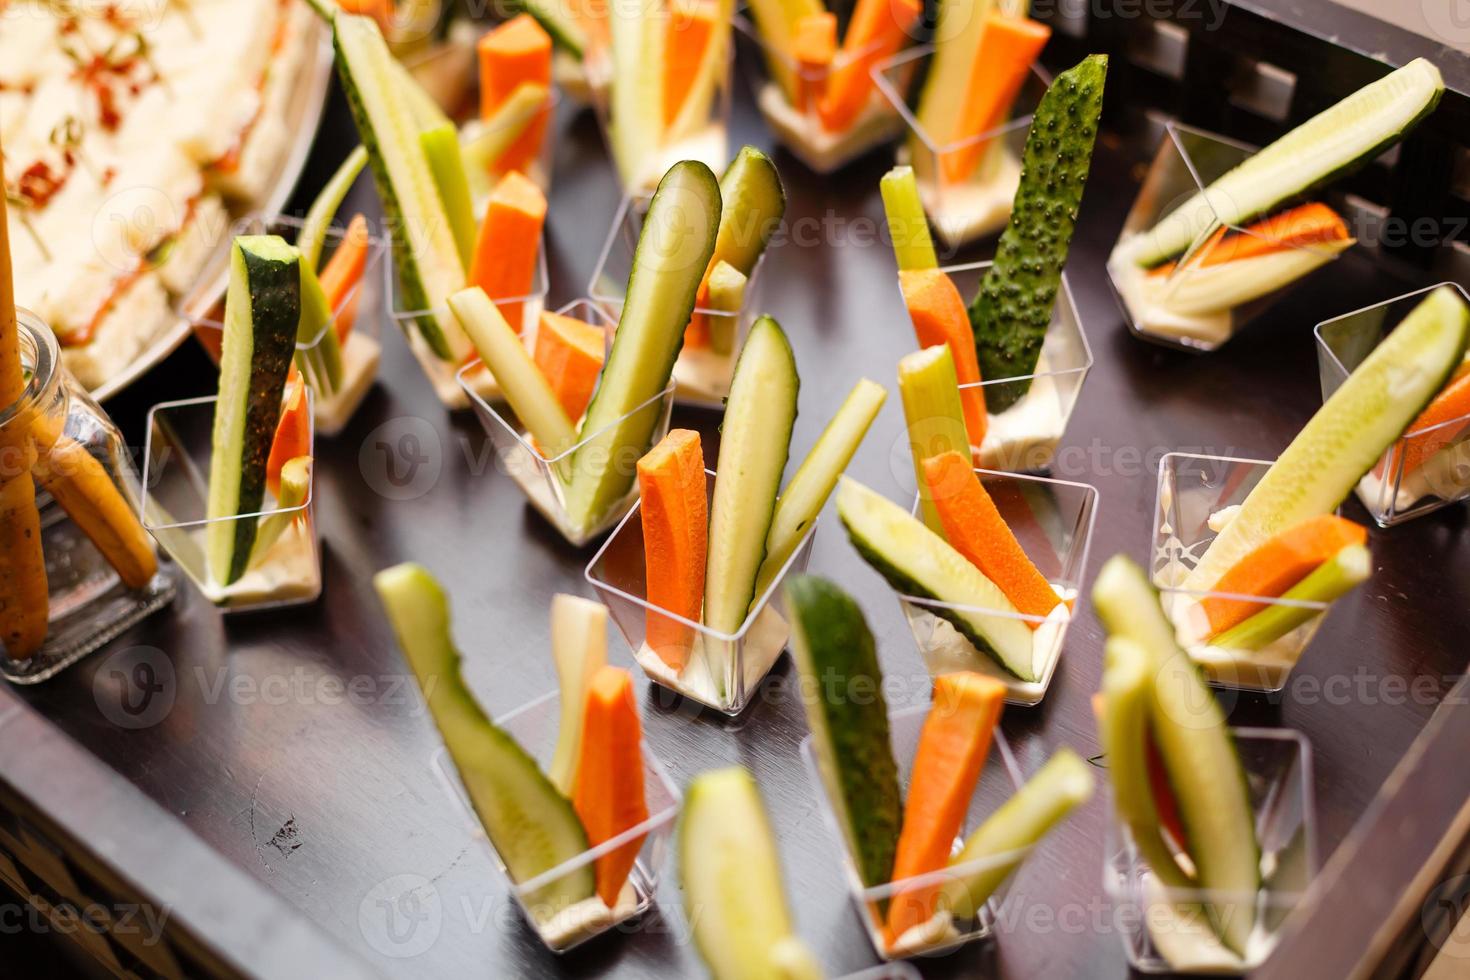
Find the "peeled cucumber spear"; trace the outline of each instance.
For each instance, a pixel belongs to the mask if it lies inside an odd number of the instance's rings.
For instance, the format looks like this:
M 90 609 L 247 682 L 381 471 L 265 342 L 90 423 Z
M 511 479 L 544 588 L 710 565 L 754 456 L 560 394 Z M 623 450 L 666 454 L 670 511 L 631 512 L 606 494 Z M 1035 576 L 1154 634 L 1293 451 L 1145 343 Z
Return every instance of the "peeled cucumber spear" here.
M 1022 155 L 1020 177 L 1009 221 L 998 242 L 996 256 L 969 310 L 982 379 L 1024 378 L 1035 373 L 1060 283 L 1087 178 L 1102 105 L 1108 60 L 1106 55 L 1092 55 L 1057 77 L 1037 105 Z M 989 412 L 999 415 L 1029 391 L 1029 379 L 1010 384 L 990 386 L 984 391 Z
M 924 460 L 953 450 L 969 458 L 971 454 L 952 352 L 946 343 L 908 354 L 899 361 L 898 381 L 905 417 L 907 437 L 913 461 L 924 523 L 937 534 L 943 535 L 942 523 L 932 501 L 922 469 Z

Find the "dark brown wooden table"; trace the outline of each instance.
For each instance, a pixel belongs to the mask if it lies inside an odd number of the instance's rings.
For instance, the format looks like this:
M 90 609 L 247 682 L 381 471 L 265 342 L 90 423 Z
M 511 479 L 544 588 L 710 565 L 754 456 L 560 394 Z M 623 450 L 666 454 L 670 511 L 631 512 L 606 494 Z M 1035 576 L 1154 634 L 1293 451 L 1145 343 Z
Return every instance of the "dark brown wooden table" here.
M 164 894 L 182 919 L 244 966 L 275 975 L 329 975 L 283 962 L 282 950 L 329 936 L 319 955 L 344 952 L 372 971 L 401 976 L 698 976 L 671 863 L 655 913 L 560 960 L 543 950 L 519 916 L 483 842 L 470 836 L 430 768 L 439 746 L 370 587 L 374 570 L 412 558 L 448 583 L 470 682 L 491 713 L 503 713 L 553 688 L 546 601 L 557 590 L 591 595 L 581 573 L 591 554 L 565 545 L 499 471 L 476 419 L 443 411 L 397 336 L 389 335 L 380 381 L 345 434 L 320 444 L 315 508 L 325 547 L 325 595 L 308 608 L 223 619 L 195 592 L 49 685 L 0 689 L 0 734 L 26 731 L 29 746 L 0 738 L 0 771 L 146 890 Z M 1423 284 L 1355 252 L 1317 276 L 1218 354 L 1199 358 L 1145 345 L 1127 335 L 1106 284 L 1102 263 L 1136 189 L 1145 146 L 1100 142 L 1068 273 L 1095 358 L 1053 474 L 1097 485 L 1102 497 L 1088 576 L 1114 552 L 1146 558 L 1158 456 L 1171 449 L 1272 458 L 1320 403 L 1312 330 L 1314 322 Z M 1376 577 L 1336 607 L 1282 697 L 1226 696 L 1234 723 L 1294 726 L 1311 739 L 1323 858 L 1341 842 L 1465 665 L 1470 554 L 1463 506 L 1388 532 L 1373 532 Z M 776 154 L 789 194 L 788 235 L 766 261 L 768 309 L 787 327 L 804 377 L 793 452 L 804 452 L 855 378 L 871 375 L 893 393 L 849 472 L 897 498 L 909 477 L 894 381 L 895 360 L 914 346 L 882 228 L 877 180 L 891 160 L 881 151 L 834 177 L 816 177 L 785 153 Z M 807 729 L 783 658 L 755 705 L 736 723 L 695 713 L 644 690 L 647 737 L 680 784 L 707 768 L 742 762 L 755 772 L 770 811 L 800 932 L 834 976 L 874 964 L 796 750 Z M 1127 972 L 1102 881 L 1103 799 L 1096 799 L 1046 841 L 1018 876 L 995 941 L 918 963 L 930 976 L 1105 977 Z M 549 239 L 553 303 L 581 295 L 619 196 L 591 117 L 562 107 Z M 1044 705 L 1009 709 L 1002 724 L 1027 772 L 1064 744 L 1089 757 L 1098 751 L 1089 698 L 1100 678 L 1101 628 L 1085 602 Z M 926 675 L 890 589 L 855 556 L 830 511 L 819 527 L 811 568 L 857 594 L 879 639 L 885 671 L 906 682 L 898 706 L 927 697 Z M 110 405 L 136 445 L 149 403 L 212 391 L 212 368 L 189 346 Z M 314 188 L 353 141 L 336 103 L 303 186 Z M 733 136 L 768 147 L 741 84 Z M 718 415 L 678 409 L 675 423 L 699 428 L 714 451 Z M 397 486 L 386 467 L 406 477 L 411 437 L 428 460 Z M 612 660 L 631 666 L 630 652 L 613 636 Z M 416 887 L 423 901 L 383 904 Z M 985 258 L 989 244 L 958 257 Z

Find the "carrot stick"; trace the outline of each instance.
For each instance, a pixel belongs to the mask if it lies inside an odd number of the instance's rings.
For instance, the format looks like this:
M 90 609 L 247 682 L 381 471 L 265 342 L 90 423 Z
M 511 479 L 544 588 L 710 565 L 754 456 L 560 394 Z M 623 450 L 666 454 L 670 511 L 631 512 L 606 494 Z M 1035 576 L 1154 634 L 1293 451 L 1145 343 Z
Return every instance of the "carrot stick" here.
M 38 454 L 31 472 L 37 484 L 51 495 L 111 565 L 128 588 L 137 589 L 146 586 L 157 571 L 157 559 L 151 540 L 140 523 L 131 505 L 98 460 L 80 443 L 63 433 L 61 420 L 42 417 L 31 423 Z
M 963 386 L 977 384 L 982 380 L 975 347 L 973 331 L 964 300 L 948 274 L 936 269 L 899 270 L 900 285 L 920 347 L 930 347 L 947 342 L 954 358 L 958 383 Z M 978 387 L 966 388 L 960 390 L 969 442 L 978 447 L 984 442 L 988 421 L 983 391 Z
M 44 645 L 49 619 L 49 591 L 42 548 L 39 515 L 31 472 L 36 453 L 29 422 L 19 413 L 6 426 L 0 426 L 0 641 L 4 642 L 7 655 L 14 660 L 26 660 Z M 19 330 L 14 299 L 12 266 L 5 198 L 0 194 L 0 407 L 15 405 L 25 394 L 26 381 L 20 353 Z M 0 149 L 0 186 L 4 186 L 3 153 Z
M 1409 428 L 1404 442 L 1402 472 L 1406 476 L 1418 470 L 1432 456 L 1459 438 L 1465 431 L 1466 425 L 1445 425 L 1444 423 L 1470 416 L 1470 370 L 1459 374 L 1435 397 Z M 1444 426 L 1432 432 L 1416 436 L 1415 433 L 1436 426 Z
M 842 46 L 841 55 L 829 78 L 827 92 L 817 107 L 824 129 L 833 132 L 842 132 L 853 124 L 869 101 L 873 87 L 870 71 L 873 66 L 897 52 L 923 8 L 919 0 L 857 0 Z
M 339 341 L 345 341 L 355 321 L 357 300 L 356 296 L 343 308 L 344 298 L 360 283 L 365 271 L 371 239 L 366 218 L 358 213 L 351 219 L 336 249 L 322 268 L 319 278 L 329 309 L 336 313 L 335 328 Z
M 541 235 L 547 211 L 547 200 L 539 187 L 520 173 L 512 171 L 501 179 L 490 197 L 474 251 L 468 281 L 469 286 L 481 286 L 492 301 L 525 297 L 533 289 Z M 497 302 L 497 307 L 517 334 L 523 333 L 522 303 Z
M 347 13 L 370 17 L 374 20 L 385 37 L 391 37 L 395 7 L 394 0 L 337 0 L 338 7 Z
M 914 761 L 892 875 L 893 882 L 939 870 L 947 865 L 953 844 L 960 832 L 1003 706 L 1005 687 L 1000 681 L 967 671 L 938 676 L 934 682 L 934 701 L 922 728 Z M 902 890 L 892 898 L 885 936 L 889 946 L 909 929 L 931 919 L 939 889 L 938 884 Z
M 697 292 L 695 305 L 696 309 L 685 329 L 685 346 L 692 350 L 708 349 L 711 345 L 711 334 L 708 315 L 699 311 L 708 308 L 710 301 L 710 268 L 706 270 Z M 714 260 L 710 262 L 712 268 Z
M 964 455 L 951 451 L 924 460 L 924 477 L 942 524 L 945 537 L 950 544 L 996 584 L 1022 614 L 1044 618 L 1062 601 L 1022 548 Z M 1028 625 L 1035 630 L 1041 624 L 1027 620 Z
M 704 61 L 705 53 L 718 25 L 719 13 L 717 4 L 708 0 L 677 0 L 669 5 L 664 56 L 663 119 L 665 126 L 671 125 L 678 117 L 685 99 L 694 87 Z
M 311 421 L 304 385 L 298 378 L 287 391 L 268 458 L 266 477 L 267 487 L 273 496 L 280 497 L 281 471 L 286 462 L 298 456 L 311 456 Z
M 700 436 L 692 430 L 674 429 L 637 463 L 641 500 L 640 508 L 644 538 L 647 595 L 650 604 L 696 623 L 700 620 L 704 589 L 708 527 L 706 479 Z M 651 610 L 647 616 L 646 640 L 649 648 L 677 673 L 688 663 L 694 640 L 694 629 Z
M 1350 236 L 1346 225 L 1332 209 L 1322 203 L 1310 202 L 1272 216 L 1248 226 L 1243 232 L 1226 236 L 1200 259 L 1200 267 L 1206 267 L 1294 248 L 1343 240 Z
M 973 139 L 999 126 L 1029 74 L 1033 63 L 1050 37 L 1050 27 L 1022 16 L 1014 17 L 992 12 L 986 19 L 965 98 L 954 131 L 946 142 L 955 143 Z M 963 183 L 974 172 L 988 145 L 989 140 L 972 142 L 942 155 L 941 166 L 944 179 L 950 183 Z
M 797 20 L 793 41 L 793 55 L 796 61 L 795 108 L 803 114 L 823 98 L 827 90 L 831 69 L 837 50 L 837 22 L 835 13 L 825 12 L 805 15 Z
M 595 847 L 649 819 L 645 800 L 641 729 L 631 676 L 626 670 L 604 665 L 588 681 L 580 756 L 572 804 L 586 831 L 591 846 Z M 616 906 L 620 892 L 635 863 L 644 837 L 639 836 L 596 860 L 595 873 L 597 894 L 608 907 Z
M 480 73 L 482 120 L 489 121 L 518 86 L 526 82 L 549 86 L 551 81 L 552 44 L 550 37 L 530 14 L 522 13 L 482 36 L 477 45 Z M 496 172 L 524 171 L 541 152 L 550 113 L 544 108 L 494 164 Z
M 1321 564 L 1349 545 L 1366 543 L 1367 531 L 1362 526 L 1334 515 L 1319 515 L 1299 521 L 1261 544 L 1224 573 L 1211 591 L 1277 598 Z M 1228 629 L 1265 608 L 1267 604 L 1210 595 L 1200 603 L 1208 619 L 1212 635 Z
M 580 419 L 590 399 L 602 367 L 605 353 L 605 336 L 603 330 L 580 319 L 551 312 L 541 312 L 534 350 L 534 361 L 547 380 L 570 420 Z

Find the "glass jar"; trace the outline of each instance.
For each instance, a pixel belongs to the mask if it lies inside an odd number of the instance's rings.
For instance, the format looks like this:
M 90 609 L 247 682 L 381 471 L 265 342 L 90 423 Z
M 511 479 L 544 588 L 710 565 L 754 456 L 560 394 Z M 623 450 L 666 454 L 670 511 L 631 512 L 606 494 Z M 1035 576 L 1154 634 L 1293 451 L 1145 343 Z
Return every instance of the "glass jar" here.
M 18 310 L 20 355 L 28 383 L 19 401 L 0 409 L 0 445 L 28 439 L 36 451 L 31 470 L 35 485 L 48 594 L 47 629 L 43 645 L 27 658 L 16 658 L 0 644 L 0 675 L 14 683 L 31 684 L 50 678 L 171 601 L 176 591 L 171 571 L 159 565 L 153 544 L 139 522 L 140 484 L 122 436 L 108 416 L 62 366 L 56 337 L 43 321 L 27 311 Z M 106 541 L 111 557 L 92 541 Z

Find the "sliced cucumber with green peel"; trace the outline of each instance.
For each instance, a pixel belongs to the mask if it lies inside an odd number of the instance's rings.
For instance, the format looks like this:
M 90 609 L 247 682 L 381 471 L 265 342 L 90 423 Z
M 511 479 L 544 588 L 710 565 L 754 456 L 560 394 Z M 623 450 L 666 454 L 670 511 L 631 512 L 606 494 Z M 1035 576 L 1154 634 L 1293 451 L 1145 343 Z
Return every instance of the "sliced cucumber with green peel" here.
M 679 866 L 686 913 L 696 945 L 714 980 L 805 980 L 812 975 L 810 954 L 798 949 L 783 888 L 779 859 L 767 815 L 754 780 L 744 768 L 738 766 L 701 773 L 688 786 L 678 831 Z
M 863 378 L 856 384 L 802 462 L 778 499 L 766 541 L 766 555 L 757 579 L 755 596 L 762 596 L 794 552 L 809 528 L 814 523 L 886 399 L 887 391 L 876 382 Z
M 969 310 L 982 379 L 993 381 L 1034 375 L 1052 314 L 1088 174 L 1102 106 L 1108 60 L 1106 55 L 1091 55 L 1057 77 L 1038 103 L 1022 154 L 1020 177 L 1009 220 L 997 246 L 996 255 Z M 1030 391 L 1029 379 L 1010 384 L 989 386 L 984 389 L 988 411 L 998 415 Z
M 1265 214 L 1287 200 L 1302 197 L 1368 163 L 1382 151 L 1400 140 L 1437 106 L 1444 85 L 1437 67 L 1420 57 L 1358 91 L 1284 135 L 1213 182 L 1206 190 L 1195 194 L 1149 230 L 1121 244 L 1130 260 L 1150 268 L 1182 253 L 1222 224 L 1237 226 Z
M 1470 322 L 1470 310 L 1450 286 L 1431 292 L 1345 380 L 1307 423 L 1248 496 L 1233 519 L 1214 540 L 1180 586 L 1186 591 L 1207 592 L 1231 566 L 1275 534 L 1306 518 L 1332 512 L 1441 389 L 1465 353 Z
M 222 336 L 218 397 L 214 413 L 207 507 L 206 551 L 211 579 L 220 586 L 228 586 L 244 575 L 258 531 L 258 518 L 237 516 L 258 513 L 264 502 L 268 456 L 281 412 L 283 390 L 295 347 L 301 316 L 301 254 L 278 236 L 237 236 L 232 245 Z
M 992 814 L 968 837 L 962 850 L 950 862 L 950 868 L 974 862 L 1015 854 L 1012 858 L 945 884 L 940 904 L 958 917 L 975 916 L 991 895 L 1020 864 L 1029 848 L 1033 847 L 1073 810 L 1087 801 L 1093 792 L 1094 780 L 1086 762 L 1070 749 L 1062 747 L 1014 795 Z
M 1284 593 L 1280 598 L 1294 602 L 1331 603 L 1364 582 L 1371 576 L 1372 568 L 1371 554 L 1365 545 L 1349 545 L 1321 565 Z M 1325 611 L 1308 606 L 1272 605 L 1208 641 L 1210 646 L 1224 649 L 1253 651 L 1260 650 Z
M 719 184 L 707 166 L 696 161 L 681 161 L 668 170 L 653 197 L 639 237 L 618 328 L 580 431 L 591 437 L 617 422 L 616 431 L 577 452 L 572 461 L 573 474 L 566 493 L 566 508 L 574 525 L 589 527 L 632 487 L 636 474 L 636 460 L 649 448 L 658 413 L 645 411 L 629 414 L 667 388 L 695 303 L 699 285 L 714 248 L 721 207 Z
M 908 166 L 897 166 L 880 178 L 880 190 L 886 219 L 899 271 L 937 268 L 938 263 L 913 168 Z
M 1245 773 L 1224 714 L 1197 667 L 1179 647 L 1158 596 L 1141 567 L 1120 554 L 1107 561 L 1093 586 L 1093 604 L 1109 635 L 1123 637 L 1146 655 L 1145 669 L 1152 679 L 1148 724 L 1176 800 L 1198 887 L 1214 892 L 1222 899 L 1209 908 L 1210 918 L 1226 946 L 1243 956 L 1255 921 L 1255 898 L 1261 886 L 1260 851 Z
M 402 309 L 429 311 L 418 318 L 416 326 L 426 344 L 441 359 L 458 364 L 471 352 L 471 345 L 447 311 L 447 296 L 465 285 L 465 269 L 428 160 L 418 136 L 421 129 L 412 102 L 411 87 L 404 84 L 376 24 L 369 18 L 339 12 L 333 19 L 338 72 L 361 140 L 369 158 L 393 246 L 393 257 L 403 294 Z
M 477 231 L 477 225 L 459 141 L 459 130 L 451 123 L 420 131 L 419 138 L 454 236 L 463 266 L 468 269 L 472 257 Z
M 714 256 L 716 262 L 723 261 L 749 277 L 785 214 L 786 196 L 778 173 L 769 156 L 747 144 L 735 156 L 720 181 L 722 208 Z
M 558 791 L 527 752 L 513 738 L 490 720 L 462 679 L 462 659 L 452 640 L 448 599 L 436 579 L 421 566 L 409 563 L 388 568 L 374 576 L 374 585 L 397 638 L 475 810 L 512 880 L 524 883 L 588 850 L 588 838 L 570 801 Z M 589 863 L 542 886 L 525 904 L 546 917 L 594 895 L 594 866 Z
M 898 505 L 852 479 L 843 476 L 837 492 L 838 514 L 857 550 L 899 593 L 944 604 L 925 606 L 926 611 L 949 622 L 971 644 L 1005 670 L 1025 681 L 1035 681 L 1033 631 L 1003 592 L 950 544 Z
M 1106 758 L 1114 808 L 1120 823 L 1126 827 L 1138 852 L 1153 874 L 1169 888 L 1186 888 L 1192 885 L 1163 835 L 1162 824 L 1149 769 L 1147 745 L 1150 734 L 1150 715 L 1155 696 L 1152 663 L 1149 653 L 1137 643 L 1123 636 L 1112 636 L 1106 643 L 1102 683 L 1103 707 L 1098 721 L 1100 739 Z
M 884 885 L 891 879 L 902 818 L 903 803 L 896 762 L 891 749 L 888 713 L 874 639 L 856 602 L 832 582 L 804 574 L 785 584 L 785 593 L 792 620 L 792 653 L 805 681 L 804 700 L 818 766 L 866 887 Z
M 773 317 L 761 316 L 752 327 L 737 360 L 723 422 L 711 508 L 703 622 L 713 630 L 729 635 L 739 631 L 756 597 L 756 581 L 763 561 L 797 412 L 799 381 L 794 355 L 783 331 Z
M 302 228 L 297 237 L 297 246 L 301 253 L 303 264 L 315 271 L 321 267 L 321 257 L 325 240 L 333 220 L 347 194 L 368 162 L 367 150 L 360 145 L 352 150 L 310 205 L 302 223 Z

